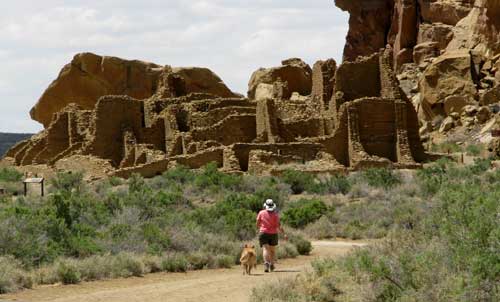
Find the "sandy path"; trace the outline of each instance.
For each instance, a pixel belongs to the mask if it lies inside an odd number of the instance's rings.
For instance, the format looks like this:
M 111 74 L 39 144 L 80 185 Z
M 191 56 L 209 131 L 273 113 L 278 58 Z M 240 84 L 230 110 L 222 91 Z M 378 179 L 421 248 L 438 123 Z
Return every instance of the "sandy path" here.
M 312 259 L 323 257 L 337 257 L 344 254 L 354 247 L 363 244 L 348 242 L 337 242 L 319 241 L 313 243 L 314 249 L 310 256 L 302 256 L 295 259 L 280 260 L 276 272 L 269 274 L 264 274 L 262 265 L 258 266 L 254 276 L 243 276 L 240 266 L 228 269 L 196 271 L 185 273 L 166 273 L 150 274 L 140 278 L 128 278 L 84 283 L 77 285 L 69 285 L 43 286 L 11 295 L 0 296 L 0 301 L 17 301 L 94 302 L 102 301 L 111 302 L 137 302 L 141 301 L 156 302 L 164 301 L 181 302 L 194 301 L 198 302 L 225 301 L 247 301 L 253 287 L 266 282 L 296 275 L 308 268 Z

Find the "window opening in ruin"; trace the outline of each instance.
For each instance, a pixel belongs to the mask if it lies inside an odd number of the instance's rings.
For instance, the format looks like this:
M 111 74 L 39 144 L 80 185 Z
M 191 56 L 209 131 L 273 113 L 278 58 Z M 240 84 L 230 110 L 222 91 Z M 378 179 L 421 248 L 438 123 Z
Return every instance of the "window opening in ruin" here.
M 186 111 L 182 110 L 181 110 L 176 113 L 176 121 L 178 125 L 178 128 L 180 132 L 189 132 L 190 130 L 190 128 L 188 122 L 188 114 Z
M 172 79 L 172 83 L 174 93 L 175 91 L 175 96 L 178 97 L 183 96 L 187 94 L 186 89 L 186 87 L 184 79 L 178 76 L 174 76 Z

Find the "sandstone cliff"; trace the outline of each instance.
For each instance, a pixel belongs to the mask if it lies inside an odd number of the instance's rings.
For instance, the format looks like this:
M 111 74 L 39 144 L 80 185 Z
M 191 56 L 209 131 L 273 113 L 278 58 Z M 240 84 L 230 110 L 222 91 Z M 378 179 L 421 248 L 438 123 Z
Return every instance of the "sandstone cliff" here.
M 417 110 L 421 126 L 421 132 L 425 137 L 429 131 L 439 131 L 444 133 L 455 128 L 467 127 L 459 131 L 478 129 L 499 111 L 500 97 L 500 0 L 335 0 L 336 6 L 350 13 L 349 30 L 344 51 L 344 60 L 353 61 L 359 56 L 367 56 L 390 44 L 393 50 L 392 65 L 397 73 L 402 88 Z M 471 106 L 468 111 L 473 115 L 463 114 L 465 106 Z
M 169 84 L 164 81 L 171 81 L 170 86 L 178 90 L 167 92 L 179 96 L 195 92 L 203 92 L 210 93 L 224 97 L 230 97 L 236 95 L 229 90 L 218 76 L 206 68 L 174 68 L 141 61 L 130 61 L 114 57 L 100 56 L 90 53 L 82 53 L 76 55 L 70 63 L 63 67 L 57 79 L 48 87 L 30 113 L 32 118 L 47 127 L 50 123 L 54 114 L 58 112 L 69 104 L 74 103 L 88 110 L 92 109 L 100 97 L 107 95 L 125 95 L 139 99 L 149 98 L 156 93 L 163 90 Z

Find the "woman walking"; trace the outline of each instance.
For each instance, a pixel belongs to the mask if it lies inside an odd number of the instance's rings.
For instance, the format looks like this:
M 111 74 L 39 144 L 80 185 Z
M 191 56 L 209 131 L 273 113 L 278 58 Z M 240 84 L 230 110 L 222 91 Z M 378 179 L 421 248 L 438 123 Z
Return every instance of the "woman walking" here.
M 264 209 L 259 212 L 257 216 L 257 228 L 259 228 L 259 243 L 263 250 L 263 256 L 265 263 L 265 272 L 274 271 L 275 267 L 276 253 L 276 247 L 278 244 L 278 233 L 281 232 L 286 240 L 287 238 L 282 227 L 281 227 L 279 215 L 276 210 L 276 205 L 272 199 L 267 199 L 264 204 Z

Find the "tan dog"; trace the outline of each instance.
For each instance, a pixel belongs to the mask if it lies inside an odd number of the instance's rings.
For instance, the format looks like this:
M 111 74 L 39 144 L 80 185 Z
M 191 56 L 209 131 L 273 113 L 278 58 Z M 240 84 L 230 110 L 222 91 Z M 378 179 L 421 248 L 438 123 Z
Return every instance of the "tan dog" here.
M 251 275 L 251 272 L 252 268 L 256 268 L 257 264 L 257 257 L 254 245 L 251 245 L 245 244 L 240 258 L 240 262 L 243 268 L 244 269 L 243 274 L 247 273 L 245 274 Z

